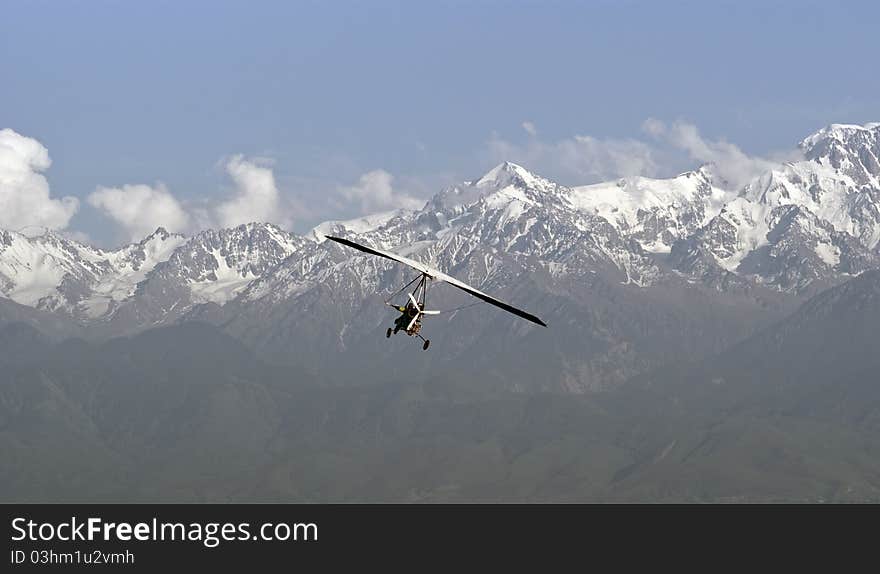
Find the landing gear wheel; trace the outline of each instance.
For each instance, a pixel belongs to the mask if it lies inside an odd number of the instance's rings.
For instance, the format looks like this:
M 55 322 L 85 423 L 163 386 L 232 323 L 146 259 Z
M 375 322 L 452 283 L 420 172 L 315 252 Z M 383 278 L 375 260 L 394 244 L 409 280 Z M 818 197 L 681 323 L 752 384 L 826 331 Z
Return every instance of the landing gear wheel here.
M 425 340 L 423 344 L 423 350 L 427 350 L 430 344 L 430 340 Z
M 392 328 L 388 328 L 386 332 L 386 338 L 390 338 L 392 334 Z
M 393 330 L 393 334 L 397 335 L 396 334 L 398 333 L 399 329 L 400 328 L 396 327 Z

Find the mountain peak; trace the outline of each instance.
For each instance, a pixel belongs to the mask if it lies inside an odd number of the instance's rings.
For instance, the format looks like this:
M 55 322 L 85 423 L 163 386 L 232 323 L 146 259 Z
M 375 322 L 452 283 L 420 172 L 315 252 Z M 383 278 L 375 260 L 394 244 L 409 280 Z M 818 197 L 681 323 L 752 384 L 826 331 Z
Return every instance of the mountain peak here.
M 804 139 L 800 144 L 806 159 L 837 170 L 860 185 L 871 184 L 875 186 L 880 185 L 880 123 L 868 123 L 863 126 L 846 124 L 833 124 Z
M 473 184 L 477 186 L 498 185 L 506 185 L 518 180 L 526 185 L 533 183 L 537 179 L 536 176 L 523 167 L 517 164 L 508 161 L 504 161 L 493 168 Z
M 446 188 L 435 195 L 426 205 L 424 209 L 430 211 L 450 211 L 459 213 L 468 205 L 494 197 L 504 204 L 510 199 L 516 197 L 520 198 L 527 197 L 529 202 L 541 201 L 541 197 L 559 187 L 556 183 L 534 174 L 522 166 L 505 160 L 494 167 L 475 181 L 468 181 Z
M 322 243 L 325 239 L 325 235 L 337 235 L 348 233 L 362 234 L 371 232 L 380 228 L 396 217 L 400 216 L 407 211 L 403 209 L 396 209 L 387 211 L 370 214 L 359 217 L 346 220 L 332 220 L 326 221 L 314 227 L 311 231 L 306 234 L 306 237 L 318 243 Z
M 243 223 L 233 227 L 229 228 L 230 229 L 238 230 L 242 232 L 252 233 L 256 231 L 271 230 L 273 231 L 281 229 L 276 225 L 268 222 L 250 221 L 252 222 Z
M 173 235 L 160 225 L 155 231 L 143 239 L 141 243 L 146 243 L 152 240 L 157 239 L 164 240 Z
M 808 154 L 818 147 L 827 147 L 829 142 L 838 142 L 846 144 L 863 142 L 866 139 L 872 139 L 880 137 L 880 122 L 871 122 L 863 125 L 835 123 L 829 125 L 825 127 L 805 138 L 800 143 L 800 147 Z

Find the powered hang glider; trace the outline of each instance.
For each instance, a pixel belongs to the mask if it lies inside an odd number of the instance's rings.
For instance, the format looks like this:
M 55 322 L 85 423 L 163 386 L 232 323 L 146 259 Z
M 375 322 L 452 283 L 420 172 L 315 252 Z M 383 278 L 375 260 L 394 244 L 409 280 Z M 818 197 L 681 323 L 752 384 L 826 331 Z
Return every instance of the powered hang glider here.
M 424 316 L 440 314 L 440 311 L 426 310 L 425 304 L 429 281 L 434 280 L 442 281 L 462 290 L 479 299 L 536 324 L 547 327 L 546 323 L 536 316 L 486 294 L 454 278 L 424 264 L 394 253 L 365 246 L 343 238 L 325 235 L 327 239 L 372 255 L 378 256 L 402 263 L 418 271 L 420 275 L 398 291 L 395 296 L 415 284 L 415 288 L 407 293 L 409 301 L 403 306 L 395 305 L 386 300 L 387 304 L 402 314 L 395 321 L 394 327 L 387 330 L 386 338 L 402 330 L 410 336 L 418 336 L 423 342 L 423 349 L 427 350 L 431 342 L 420 335 L 421 323 Z

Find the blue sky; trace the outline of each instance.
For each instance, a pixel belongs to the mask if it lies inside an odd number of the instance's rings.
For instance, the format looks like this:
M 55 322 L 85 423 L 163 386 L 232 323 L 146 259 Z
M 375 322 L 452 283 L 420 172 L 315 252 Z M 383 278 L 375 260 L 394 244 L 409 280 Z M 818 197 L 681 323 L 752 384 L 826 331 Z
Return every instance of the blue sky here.
M 446 183 L 479 175 L 505 155 L 537 172 L 573 184 L 640 171 L 646 175 L 667 175 L 699 163 L 684 147 L 645 132 L 645 120 L 693 125 L 708 142 L 729 141 L 751 156 L 770 156 L 793 148 L 799 139 L 827 124 L 880 121 L 880 75 L 877 71 L 879 5 L 874 2 L 739 2 L 498 2 L 3 2 L 5 29 L 0 38 L 0 124 L 47 147 L 53 165 L 43 172 L 54 198 L 77 197 L 81 204 L 67 226 L 103 243 L 125 239 L 124 222 L 87 199 L 100 186 L 117 189 L 129 183 L 160 187 L 194 213 L 210 213 L 212 202 L 234 197 L 252 180 L 231 175 L 230 160 L 253 162 L 252 175 L 270 170 L 286 211 L 285 226 L 301 232 L 326 217 L 345 217 L 425 197 Z M 641 144 L 652 147 L 652 163 L 616 161 L 619 154 L 638 154 Z M 191 216 L 188 226 L 211 218 Z

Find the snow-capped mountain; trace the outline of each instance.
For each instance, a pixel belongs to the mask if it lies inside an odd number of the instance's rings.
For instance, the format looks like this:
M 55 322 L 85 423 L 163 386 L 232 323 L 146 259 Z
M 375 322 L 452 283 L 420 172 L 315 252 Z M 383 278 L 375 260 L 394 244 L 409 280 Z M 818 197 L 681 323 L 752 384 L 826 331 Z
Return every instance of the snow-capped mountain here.
M 179 245 L 164 262 L 158 265 L 140 282 L 132 296 L 121 302 L 101 319 L 111 325 L 123 325 L 127 330 L 176 321 L 195 306 L 206 304 L 223 305 L 237 297 L 250 284 L 286 259 L 309 241 L 302 237 L 282 230 L 275 225 L 263 223 L 250 223 L 227 229 L 203 231 Z
M 53 233 L 31 238 L 15 232 L 0 231 L 0 292 L 11 300 L 24 305 L 66 314 L 85 322 L 111 320 L 122 308 L 142 307 L 145 300 L 157 303 L 163 315 L 172 310 L 207 302 L 222 304 L 233 298 L 250 283 L 309 241 L 301 237 L 285 232 L 273 225 L 256 223 L 218 231 L 207 230 L 189 239 L 160 228 L 140 242 L 107 251 L 91 247 Z
M 232 299 L 253 280 L 261 276 L 292 254 L 306 241 L 299 236 L 286 232 L 271 224 L 252 223 L 218 231 L 208 230 L 200 233 L 174 252 L 167 262 L 160 268 L 142 285 L 142 289 L 153 289 L 156 283 L 178 283 L 189 287 L 194 303 L 209 302 L 223 304 Z
M 173 251 L 185 241 L 183 236 L 169 233 L 162 228 L 138 243 L 125 246 L 115 251 L 105 251 L 85 245 L 50 232 L 42 236 L 30 237 L 14 232 L 0 231 L 0 293 L 17 303 L 42 309 L 63 311 L 73 315 L 94 318 L 104 314 L 110 305 L 132 296 L 136 285 L 160 263 L 168 259 Z
M 325 235 L 363 234 L 374 231 L 387 225 L 390 221 L 396 217 L 405 217 L 408 211 L 399 209 L 379 213 L 366 215 L 362 217 L 346 220 L 334 220 L 324 222 L 315 227 L 305 236 L 319 243 L 325 241 Z
M 800 144 L 806 159 L 835 170 L 859 186 L 869 186 L 876 189 L 880 184 L 880 123 L 875 122 L 861 126 L 855 125 L 833 124 L 804 139 Z
M 107 271 L 108 264 L 100 251 L 66 239 L 54 233 L 36 237 L 29 237 L 13 231 L 0 231 L 0 289 L 5 296 L 21 304 L 37 307 L 50 306 L 61 297 L 62 283 L 69 288 L 77 283 L 90 284 Z
M 506 161 L 480 177 L 439 191 L 419 211 L 400 210 L 318 225 L 304 237 L 262 222 L 203 232 L 187 239 L 160 229 L 140 242 L 107 252 L 52 234 L 32 238 L 13 232 L 0 233 L 0 293 L 17 303 L 74 318 L 98 337 L 126 333 L 188 319 L 212 321 L 257 348 L 304 363 L 330 359 L 329 349 L 363 352 L 379 361 L 388 351 L 375 347 L 374 336 L 388 319 L 380 301 L 413 277 L 408 269 L 323 241 L 324 234 L 342 235 L 427 262 L 476 287 L 506 297 L 541 315 L 568 341 L 590 341 L 590 354 L 581 349 L 560 363 L 573 389 L 627 377 L 672 356 L 717 348 L 771 318 L 771 301 L 801 296 L 880 265 L 880 125 L 831 126 L 802 141 L 803 160 L 781 165 L 736 191 L 725 191 L 709 166 L 668 179 L 631 178 L 570 189 Z M 465 314 L 451 313 L 435 320 L 433 326 L 458 325 L 449 353 L 468 354 L 475 339 L 502 333 L 497 344 L 511 350 L 524 341 L 541 344 L 529 326 L 482 308 Z M 431 299 L 439 307 L 456 308 L 464 302 L 441 289 Z M 704 335 L 724 323 L 715 339 Z
M 571 190 L 529 172 L 520 166 L 505 161 L 477 180 L 445 189 L 432 198 L 422 210 L 408 212 L 400 211 L 382 215 L 379 221 L 330 222 L 313 229 L 310 235 L 329 233 L 354 237 L 367 244 L 394 249 L 401 253 L 447 270 L 455 270 L 465 280 L 480 286 L 501 274 L 509 274 L 511 265 L 547 274 L 604 273 L 621 283 L 650 281 L 659 271 L 653 261 L 623 237 L 604 219 L 577 209 L 570 201 Z M 266 296 L 273 300 L 284 299 L 319 285 L 331 285 L 342 270 L 351 273 L 357 278 L 356 292 L 364 294 L 392 286 L 384 283 L 383 274 L 391 266 L 386 262 L 341 249 L 338 245 L 321 242 L 323 235 L 311 244 L 305 244 L 287 260 L 251 284 L 241 295 L 242 301 L 257 301 Z
M 762 175 L 747 185 L 700 229 L 673 246 L 673 263 L 680 271 L 700 275 L 700 270 L 714 269 L 710 275 L 716 275 L 719 268 L 757 279 L 784 289 L 802 289 L 816 279 L 834 282 L 835 278 L 855 274 L 877 265 L 880 222 L 880 123 L 858 126 L 834 124 L 803 140 L 800 145 L 805 160 L 785 164 Z
M 833 124 L 800 142 L 804 159 L 771 170 L 735 193 L 715 185 L 711 165 L 668 179 L 626 178 L 613 182 L 568 188 L 534 174 L 516 164 L 504 162 L 477 179 L 441 190 L 418 211 L 397 210 L 344 221 L 332 221 L 319 225 L 304 238 L 270 225 L 252 224 L 228 230 L 207 230 L 189 239 L 160 230 L 136 244 L 105 252 L 53 234 L 32 238 L 13 232 L 3 232 L 0 256 L 0 289 L 6 297 L 25 305 L 63 312 L 85 319 L 108 319 L 125 307 L 159 307 L 149 316 L 204 303 L 224 304 L 239 297 L 252 301 L 263 293 L 294 293 L 325 279 L 313 274 L 317 262 L 331 260 L 322 241 L 325 234 L 348 235 L 381 247 L 395 249 L 452 270 L 477 252 L 485 252 L 480 272 L 465 279 L 482 282 L 498 271 L 500 259 L 511 259 L 554 275 L 600 273 L 615 281 L 647 286 L 670 275 L 651 255 L 670 252 L 669 261 L 674 269 L 715 284 L 720 276 L 746 277 L 786 290 L 801 290 L 812 282 L 857 273 L 876 264 L 880 223 L 880 124 L 854 126 Z M 282 288 L 268 286 L 282 277 L 289 283 Z
M 573 188 L 571 195 L 572 202 L 579 208 L 604 218 L 626 236 L 636 239 L 648 252 L 669 252 L 673 243 L 689 236 L 720 212 L 725 203 L 734 198 L 732 194 L 714 185 L 711 166 L 706 165 L 695 171 L 687 172 L 670 179 L 653 179 L 642 177 L 623 178 L 617 181 Z
M 435 266 L 470 284 L 537 313 L 551 325 L 552 334 L 538 333 L 532 326 L 483 305 L 457 314 L 456 309 L 474 302 L 440 286 L 432 289 L 429 306 L 445 312 L 431 322 L 430 331 L 445 343 L 429 360 L 475 368 L 502 355 L 504 367 L 484 365 L 503 376 L 504 368 L 528 369 L 526 349 L 571 347 L 571 354 L 558 364 L 559 376 L 572 391 L 612 384 L 670 357 L 703 353 L 741 335 L 752 325 L 736 316 L 718 338 L 705 336 L 718 315 L 694 310 L 716 295 L 702 291 L 659 263 L 633 238 L 625 236 L 616 226 L 576 202 L 575 191 L 531 173 L 520 165 L 504 162 L 481 177 L 440 191 L 421 210 L 397 214 L 382 225 L 357 233 L 346 226 L 332 226 L 333 231 L 366 244 L 389 248 Z M 345 372 L 345 366 L 381 363 L 383 370 L 398 368 L 405 377 L 408 363 L 393 360 L 396 345 L 387 345 L 382 335 L 389 316 L 381 303 L 414 276 L 410 270 L 383 259 L 371 257 L 330 242 L 310 242 L 254 282 L 220 310 L 203 309 L 190 317 L 222 324 L 227 331 L 278 360 L 311 365 L 345 379 L 357 374 Z M 738 303 L 716 311 L 754 317 L 742 310 L 755 304 L 737 299 Z M 669 293 L 692 293 L 693 300 Z
M 186 241 L 185 237 L 179 234 L 173 234 L 160 227 L 153 233 L 139 242 L 105 254 L 113 272 L 105 274 L 93 288 L 89 297 L 84 301 L 87 317 L 95 318 L 107 314 L 112 307 L 134 295 L 137 286 L 159 264 L 168 260 L 174 251 Z

